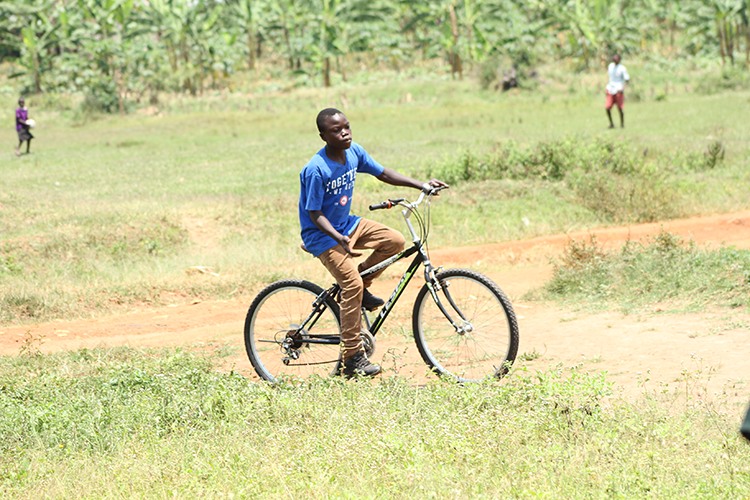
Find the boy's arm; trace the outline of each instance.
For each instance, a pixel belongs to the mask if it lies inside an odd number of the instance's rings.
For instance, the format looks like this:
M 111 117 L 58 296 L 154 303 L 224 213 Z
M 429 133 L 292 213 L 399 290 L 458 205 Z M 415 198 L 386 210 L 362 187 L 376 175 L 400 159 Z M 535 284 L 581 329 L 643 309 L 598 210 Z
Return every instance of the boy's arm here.
M 319 229 L 332 238 L 350 255 L 354 257 L 358 257 L 362 255 L 361 252 L 356 252 L 351 249 L 349 245 L 349 237 L 338 232 L 320 210 L 310 210 L 308 212 L 312 221 Z
M 436 179 L 431 179 L 428 183 L 424 183 L 399 173 L 389 168 L 384 168 L 383 173 L 376 178 L 381 181 L 391 185 L 398 186 L 412 187 L 416 189 L 422 189 L 425 184 L 429 184 L 432 188 L 439 187 L 450 187 L 445 183 Z

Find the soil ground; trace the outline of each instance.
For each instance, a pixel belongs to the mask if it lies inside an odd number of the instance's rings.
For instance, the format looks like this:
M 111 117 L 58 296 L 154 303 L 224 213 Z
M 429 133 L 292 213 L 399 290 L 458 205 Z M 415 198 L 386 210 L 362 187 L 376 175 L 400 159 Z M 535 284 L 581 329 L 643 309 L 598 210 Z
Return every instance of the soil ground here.
M 446 267 L 470 267 L 504 268 L 509 270 L 486 273 L 510 296 L 519 319 L 520 331 L 519 364 L 525 364 L 531 371 L 559 365 L 569 367 L 578 365 L 583 371 L 607 373 L 607 379 L 615 383 L 615 392 L 629 398 L 646 391 L 678 390 L 721 394 L 736 402 L 747 400 L 750 362 L 746 347 L 750 344 L 750 313 L 720 309 L 694 314 L 672 314 L 662 312 L 658 304 L 647 314 L 626 315 L 616 312 L 593 314 L 562 309 L 553 304 L 522 301 L 524 293 L 543 284 L 550 276 L 552 268 L 548 259 L 559 255 L 570 238 L 580 240 L 595 234 L 599 243 L 606 247 L 620 247 L 627 239 L 640 240 L 665 230 L 701 244 L 734 246 L 750 250 L 750 211 L 731 214 L 562 234 L 488 245 L 431 250 L 432 262 Z M 214 301 L 137 311 L 132 313 L 95 319 L 0 327 L 0 355 L 14 355 L 29 347 L 45 352 L 107 346 L 187 346 L 200 349 L 221 349 L 227 367 L 256 379 L 245 353 L 242 332 L 245 313 L 252 297 L 224 301 Z M 385 376 L 396 374 L 412 377 L 417 384 L 428 376 L 411 337 L 411 306 L 421 283 L 416 278 L 402 298 L 378 337 L 377 349 L 373 359 L 383 364 Z M 395 286 L 401 270 L 390 271 L 371 288 L 375 294 L 386 297 Z

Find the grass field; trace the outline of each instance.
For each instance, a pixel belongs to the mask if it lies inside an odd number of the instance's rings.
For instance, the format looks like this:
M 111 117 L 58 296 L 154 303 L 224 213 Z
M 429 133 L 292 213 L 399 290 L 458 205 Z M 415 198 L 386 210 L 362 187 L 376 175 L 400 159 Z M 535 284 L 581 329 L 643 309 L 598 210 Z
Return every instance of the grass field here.
M 536 177 L 460 181 L 434 205 L 432 247 L 485 243 L 613 224 L 612 214 L 596 210 L 602 181 L 613 198 L 632 189 L 637 196 L 666 206 L 655 211 L 656 216 L 680 216 L 724 212 L 747 207 L 749 129 L 743 126 L 749 105 L 750 93 L 701 94 L 675 93 L 662 100 L 645 96 L 627 104 L 627 129 L 609 131 L 593 74 L 564 90 L 554 86 L 538 92 L 519 91 L 507 94 L 479 90 L 475 82 L 425 81 L 351 87 L 328 91 L 308 89 L 253 98 L 222 94 L 200 100 L 165 98 L 161 115 L 85 116 L 76 111 L 44 110 L 40 98 L 30 98 L 31 113 L 39 123 L 31 155 L 15 158 L 11 151 L 16 137 L 11 127 L 0 132 L 0 140 L 9 146 L 0 167 L 5 188 L 0 193 L 0 320 L 5 323 L 93 315 L 118 308 L 250 293 L 261 284 L 279 276 L 278 269 L 300 266 L 314 278 L 321 270 L 297 249 L 298 236 L 297 207 L 299 169 L 322 145 L 314 127 L 315 113 L 325 105 L 345 107 L 357 140 L 381 163 L 417 177 L 452 169 L 466 154 L 487 155 L 512 142 L 519 149 L 541 147 L 558 140 L 584 146 L 602 141 L 622 146 L 629 161 L 647 156 L 648 177 L 622 175 L 624 188 L 597 170 L 596 160 L 584 171 L 557 181 Z M 354 203 L 357 213 L 365 213 L 367 205 L 387 196 L 414 194 L 362 178 Z M 718 140 L 723 148 L 723 162 L 711 169 L 693 169 L 685 154 L 699 159 Z M 212 267 L 218 276 L 187 276 L 185 270 L 194 266 Z M 399 228 L 402 223 L 397 213 L 378 214 L 376 218 Z M 49 107 L 67 107 L 46 97 Z M 4 108 L 13 109 L 13 99 L 5 98 Z M 632 208 L 619 219 L 633 219 Z M 651 189 L 644 197 L 637 189 Z
M 679 88 L 664 93 L 664 73 L 642 78 L 627 105 L 627 128 L 608 131 L 596 75 L 556 75 L 560 80 L 535 92 L 498 93 L 479 90 L 476 82 L 408 81 L 264 95 L 214 95 L 197 100 L 165 96 L 158 108 L 124 116 L 85 116 L 62 98 L 30 98 L 31 114 L 39 124 L 30 156 L 14 157 L 15 134 L 10 126 L 0 131 L 0 141 L 8 145 L 0 160 L 0 321 L 1 325 L 100 315 L 138 307 L 251 294 L 267 282 L 282 277 L 322 278 L 326 271 L 298 249 L 298 171 L 322 145 L 313 126 L 316 112 L 325 105 L 345 108 L 356 138 L 380 163 L 417 177 L 436 172 L 457 176 L 453 187 L 433 205 L 432 247 L 485 243 L 633 221 L 658 213 L 684 216 L 748 209 L 750 130 L 746 125 L 750 92 L 697 95 L 683 90 L 690 80 L 671 78 Z M 721 393 L 706 397 L 701 373 L 686 371 L 676 389 L 645 389 L 637 402 L 616 397 L 604 376 L 589 374 L 579 366 L 554 366 L 531 375 L 520 363 L 504 383 L 460 387 L 435 381 L 419 388 L 397 377 L 366 384 L 317 379 L 271 387 L 220 371 L 221 352 L 203 355 L 189 350 L 98 349 L 42 356 L 30 337 L 17 357 L 0 358 L 0 493 L 8 498 L 750 498 L 747 446 L 737 435 L 740 409 L 725 402 Z M 560 266 L 546 293 L 569 294 L 573 289 L 614 290 L 593 305 L 608 308 L 631 299 L 633 285 L 621 258 L 613 254 L 594 266 Z M 630 248 L 629 258 L 637 272 L 675 279 L 702 266 L 712 272 L 726 263 L 745 267 L 746 254 L 711 254 L 682 246 L 672 248 L 676 268 L 665 266 L 660 248 Z M 354 203 L 358 213 L 385 197 L 414 194 L 361 178 Z M 535 156 L 542 153 L 573 157 L 559 176 L 549 176 Z M 734 305 L 747 303 L 734 280 L 710 292 Z M 508 172 L 494 170 L 509 147 L 517 161 Z M 706 152 L 719 142 L 724 158 L 707 167 Z M 401 228 L 398 213 L 380 213 L 376 219 Z M 187 273 L 194 266 L 210 267 L 215 274 Z M 701 291 L 699 275 L 682 293 Z M 645 205 L 647 212 L 633 211 L 633 195 Z M 624 168 L 613 170 L 603 149 Z M 7 96 L 0 104 L 11 111 L 15 99 Z M 601 211 L 609 203 L 621 204 L 621 211 Z
M 602 375 L 590 375 L 579 367 L 555 367 L 533 374 L 518 369 L 502 385 L 478 384 L 462 387 L 435 381 L 419 388 L 401 378 L 386 378 L 371 384 L 328 379 L 271 386 L 249 383 L 237 374 L 214 372 L 217 355 L 200 356 L 185 350 L 141 350 L 121 348 L 39 356 L 31 348 L 21 357 L 0 359 L 0 426 L 3 436 L 0 457 L 0 491 L 5 498 L 568 498 L 749 498 L 750 468 L 746 459 L 747 445 L 738 439 L 736 411 L 727 412 L 720 397 L 710 403 L 702 396 L 702 375 L 692 372 L 673 390 L 644 390 L 644 398 L 632 403 L 612 396 L 611 387 Z

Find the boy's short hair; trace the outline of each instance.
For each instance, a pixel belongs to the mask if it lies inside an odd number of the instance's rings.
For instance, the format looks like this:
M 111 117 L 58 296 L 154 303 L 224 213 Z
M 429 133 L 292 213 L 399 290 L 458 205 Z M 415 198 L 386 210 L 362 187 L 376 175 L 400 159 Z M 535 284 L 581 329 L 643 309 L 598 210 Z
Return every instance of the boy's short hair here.
M 335 108 L 326 108 L 321 110 L 317 116 L 316 120 L 316 124 L 318 129 L 321 134 L 325 131 L 323 129 L 325 124 L 325 120 L 329 117 L 338 114 L 343 114 L 341 111 Z

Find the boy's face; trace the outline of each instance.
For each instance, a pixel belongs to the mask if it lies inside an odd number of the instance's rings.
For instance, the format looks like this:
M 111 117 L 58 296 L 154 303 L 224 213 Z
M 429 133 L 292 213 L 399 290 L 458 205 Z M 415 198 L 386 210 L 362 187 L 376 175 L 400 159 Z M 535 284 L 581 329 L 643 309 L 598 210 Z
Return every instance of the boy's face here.
M 24 99 L 19 99 L 18 103 L 19 105 L 19 106 L 23 107 L 25 103 Z
M 352 138 L 350 123 L 343 114 L 339 113 L 326 118 L 324 124 L 324 131 L 320 133 L 321 139 L 330 147 L 341 150 L 346 150 L 351 146 Z

